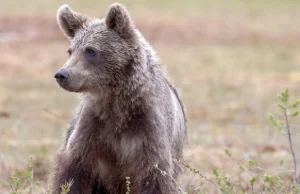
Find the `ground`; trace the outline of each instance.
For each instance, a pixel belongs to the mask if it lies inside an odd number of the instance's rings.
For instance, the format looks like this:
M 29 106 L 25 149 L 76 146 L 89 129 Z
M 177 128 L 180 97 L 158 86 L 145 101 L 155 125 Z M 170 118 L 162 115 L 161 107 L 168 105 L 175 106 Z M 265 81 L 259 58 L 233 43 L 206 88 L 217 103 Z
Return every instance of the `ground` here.
M 289 87 L 293 98 L 300 97 L 300 73 L 299 69 L 300 59 L 300 38 L 299 1 L 293 0 L 282 1 L 278 0 L 269 1 L 225 0 L 151 1 L 121 0 L 128 8 L 137 26 L 158 52 L 172 79 L 178 87 L 187 111 L 188 119 L 188 136 L 189 142 L 185 150 L 185 158 L 187 163 L 198 170 L 208 179 L 216 183 L 213 173 L 213 168 L 230 176 L 234 185 L 245 191 L 250 190 L 249 180 L 255 175 L 256 171 L 241 172 L 240 167 L 249 161 L 256 160 L 262 173 L 280 175 L 288 185 L 292 177 L 292 161 L 286 136 L 276 130 L 268 121 L 268 114 L 282 115 L 277 109 L 277 94 L 285 88 Z M 75 94 L 64 91 L 57 86 L 53 74 L 67 59 L 68 42 L 59 30 L 55 20 L 56 10 L 64 2 L 60 0 L 42 2 L 34 0 L 20 2 L 16 0 L 0 0 L 0 165 L 0 194 L 8 193 L 12 184 L 11 173 L 22 178 L 22 185 L 29 185 L 23 180 L 27 174 L 28 164 L 32 158 L 34 166 L 34 180 L 40 180 L 40 186 L 35 186 L 33 193 L 41 193 L 46 191 L 46 182 L 50 159 L 63 141 L 63 135 L 68 127 L 68 122 L 74 113 L 78 99 Z M 189 193 L 196 193 L 195 188 L 207 193 L 218 193 L 216 187 L 200 176 L 186 170 L 180 181 L 181 188 Z M 88 0 L 90 1 L 68 1 L 74 10 L 95 16 L 102 17 L 112 2 L 106 0 L 102 1 Z M 293 135 L 296 153 L 300 159 L 300 144 L 297 140 L 299 133 L 296 128 Z M 294 119 L 291 124 L 295 126 L 300 122 Z M 229 150 L 232 156 L 228 156 L 223 150 Z M 260 190 L 259 181 L 255 187 Z

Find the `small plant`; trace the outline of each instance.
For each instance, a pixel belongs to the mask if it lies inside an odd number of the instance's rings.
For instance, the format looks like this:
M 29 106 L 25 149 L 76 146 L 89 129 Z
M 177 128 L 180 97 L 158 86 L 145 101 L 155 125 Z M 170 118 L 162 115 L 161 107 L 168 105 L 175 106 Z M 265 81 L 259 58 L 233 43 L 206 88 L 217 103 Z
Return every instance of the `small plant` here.
M 289 145 L 292 156 L 294 169 L 293 172 L 293 177 L 294 187 L 299 189 L 300 187 L 297 174 L 297 162 L 293 146 L 292 139 L 291 127 L 289 118 L 298 116 L 300 112 L 296 109 L 298 108 L 300 104 L 300 100 L 299 99 L 295 101 L 291 102 L 290 99 L 289 89 L 286 89 L 278 95 L 279 103 L 278 102 L 278 107 L 283 114 L 284 118 L 283 120 L 279 120 L 277 119 L 272 115 L 269 116 L 269 119 L 274 126 L 281 132 L 287 134 L 288 138 Z
M 216 179 L 217 183 L 219 187 L 222 192 L 222 193 L 227 194 L 232 194 L 233 192 L 233 185 L 231 180 L 229 176 L 225 175 L 221 176 L 219 173 L 218 169 L 214 169 L 213 172 L 214 175 Z
M 12 190 L 10 194 L 20 194 L 20 190 L 19 192 L 20 188 L 20 179 L 17 177 L 13 175 L 11 175 L 12 181 L 13 179 L 13 184 L 11 186 L 11 190 Z
M 11 176 L 13 183 L 11 186 L 11 194 L 21 194 L 21 179 L 17 176 L 12 174 Z M 33 159 L 31 158 L 29 162 L 28 168 L 29 168 L 28 170 L 30 171 L 26 172 L 27 176 L 27 180 L 29 184 L 29 192 L 27 193 L 32 194 L 34 184 L 33 181 Z
M 130 177 L 126 177 L 126 194 L 130 194 L 130 190 L 131 192 L 130 187 L 131 182 L 130 181 Z
M 26 171 L 22 171 L 16 170 L 16 171 L 12 173 L 11 177 L 12 179 L 12 183 L 10 186 L 11 190 L 10 194 L 25 194 L 23 193 L 29 194 L 33 194 L 34 192 L 35 186 L 40 187 L 41 184 L 40 181 L 34 181 L 34 169 L 33 160 L 31 157 L 28 165 L 28 169 L 24 170 Z M 64 185 L 63 187 L 62 187 L 64 191 L 62 194 L 66 194 L 68 193 L 67 191 L 68 187 Z M 48 194 L 49 192 L 50 191 L 46 191 L 45 194 Z
M 257 180 L 258 177 L 257 176 L 253 176 L 251 180 L 249 181 L 251 188 L 251 192 L 254 194 L 255 194 L 254 185 L 254 184 Z
M 252 194 L 260 193 L 262 190 L 264 193 L 268 193 L 299 194 L 296 190 L 291 187 L 287 187 L 284 183 L 283 179 L 279 175 L 270 173 L 265 169 L 259 166 L 258 161 L 253 159 L 248 160 L 245 164 L 241 164 L 238 160 L 233 157 L 229 150 L 225 150 L 225 154 L 235 162 L 239 167 L 242 171 L 240 172 L 248 172 L 255 173 L 249 181 L 250 186 L 250 190 Z M 230 181 L 229 177 L 220 175 L 217 169 L 212 172 L 216 178 L 218 184 L 222 190 L 226 194 L 236 193 L 236 190 L 245 192 L 249 189 L 244 190 L 237 187 L 233 188 L 233 186 L 237 186 L 238 184 L 234 184 Z M 279 165 L 283 165 L 283 160 L 281 160 Z M 255 184 L 259 188 L 255 190 Z
M 29 194 L 32 194 L 33 189 L 34 185 L 33 180 L 34 173 L 33 172 L 33 161 L 31 157 L 29 164 L 29 168 L 28 181 L 30 185 L 29 188 Z
M 70 182 L 66 182 L 62 185 L 61 186 L 62 190 L 61 194 L 68 194 L 70 192 L 71 188 L 71 187 L 74 183 L 74 182 L 72 179 Z

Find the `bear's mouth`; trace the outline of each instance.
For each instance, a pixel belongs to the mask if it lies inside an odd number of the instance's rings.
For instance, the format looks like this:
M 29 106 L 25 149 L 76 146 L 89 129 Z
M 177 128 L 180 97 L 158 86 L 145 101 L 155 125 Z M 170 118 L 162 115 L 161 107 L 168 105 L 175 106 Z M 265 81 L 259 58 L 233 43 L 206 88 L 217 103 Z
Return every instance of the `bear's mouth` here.
M 73 91 L 75 90 L 71 88 L 73 87 L 69 87 L 71 86 L 67 83 L 67 81 L 59 83 L 58 82 L 59 87 L 67 91 L 71 92 L 75 92 L 77 91 Z
M 68 82 L 68 81 L 60 83 L 59 84 L 60 88 L 61 88 L 69 92 L 72 92 L 79 93 L 84 91 L 84 87 L 83 89 L 82 84 L 76 83 L 80 85 L 79 87 L 75 87 L 73 86 L 69 83 Z
M 65 90 L 69 91 L 68 86 L 67 88 L 68 84 L 65 82 L 61 83 L 58 83 L 58 84 L 60 87 L 61 88 Z

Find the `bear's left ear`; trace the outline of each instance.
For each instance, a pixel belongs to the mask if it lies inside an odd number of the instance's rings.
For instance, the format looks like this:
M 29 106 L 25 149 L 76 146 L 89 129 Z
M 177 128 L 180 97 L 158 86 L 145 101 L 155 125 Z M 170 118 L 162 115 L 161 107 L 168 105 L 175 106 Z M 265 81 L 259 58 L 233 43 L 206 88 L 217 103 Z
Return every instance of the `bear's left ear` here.
M 82 28 L 83 24 L 87 21 L 87 17 L 75 12 L 66 4 L 60 7 L 57 12 L 57 20 L 58 24 L 62 31 L 66 34 L 69 39 L 73 39 L 75 35 L 76 32 L 81 28 Z
M 129 14 L 127 10 L 122 4 L 116 3 L 114 4 L 112 4 L 108 13 L 105 19 L 107 27 L 110 29 L 114 30 L 119 36 L 125 39 L 129 39 L 133 38 L 135 34 L 134 31 L 134 25 Z

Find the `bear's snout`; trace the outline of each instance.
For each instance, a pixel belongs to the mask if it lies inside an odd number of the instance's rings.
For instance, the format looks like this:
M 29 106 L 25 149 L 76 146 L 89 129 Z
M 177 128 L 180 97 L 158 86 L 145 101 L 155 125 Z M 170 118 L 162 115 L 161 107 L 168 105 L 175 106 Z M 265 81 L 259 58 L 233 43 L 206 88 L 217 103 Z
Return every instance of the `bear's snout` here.
M 60 84 L 64 82 L 68 79 L 69 75 L 65 70 L 61 70 L 57 72 L 54 77 L 55 77 L 57 82 Z

